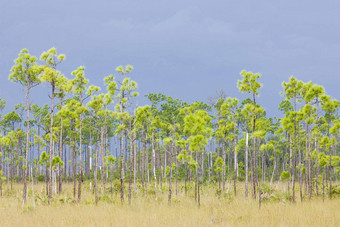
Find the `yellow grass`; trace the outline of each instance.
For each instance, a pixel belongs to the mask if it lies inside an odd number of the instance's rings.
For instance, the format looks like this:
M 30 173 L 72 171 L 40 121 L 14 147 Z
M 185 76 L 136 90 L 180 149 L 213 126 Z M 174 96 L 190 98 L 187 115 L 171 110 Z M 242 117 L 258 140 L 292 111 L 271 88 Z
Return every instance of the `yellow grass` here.
M 235 197 L 230 195 L 219 198 L 215 195 L 216 189 L 212 187 L 205 187 L 202 192 L 201 207 L 197 206 L 193 197 L 193 189 L 188 198 L 181 192 L 176 200 L 175 190 L 173 190 L 174 198 L 172 204 L 168 205 L 166 191 L 162 194 L 158 193 L 158 200 L 154 200 L 154 195 L 150 194 L 146 197 L 140 195 L 132 200 L 132 205 L 120 205 L 119 195 L 107 193 L 106 199 L 101 200 L 97 206 L 93 205 L 94 201 L 93 195 L 86 185 L 83 190 L 83 197 L 81 203 L 73 202 L 72 185 L 66 185 L 64 193 L 59 196 L 55 195 L 51 206 L 47 206 L 43 183 L 35 186 L 35 195 L 40 197 L 35 204 L 37 209 L 33 210 L 31 192 L 27 203 L 23 208 L 21 198 L 21 185 L 15 185 L 15 190 L 12 195 L 4 195 L 0 200 L 0 226 L 258 226 L 340 226 L 340 199 L 326 200 L 322 203 L 322 198 L 293 203 L 283 200 L 279 201 L 263 202 L 260 210 L 257 201 L 244 199 L 243 183 L 238 185 L 239 194 Z

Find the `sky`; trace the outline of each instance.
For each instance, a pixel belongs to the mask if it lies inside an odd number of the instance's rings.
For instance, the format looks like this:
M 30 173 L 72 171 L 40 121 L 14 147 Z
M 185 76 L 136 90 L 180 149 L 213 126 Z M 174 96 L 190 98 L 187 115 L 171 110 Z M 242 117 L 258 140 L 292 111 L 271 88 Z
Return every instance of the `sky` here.
M 140 95 L 137 103 L 141 105 L 147 104 L 144 95 L 150 93 L 161 93 L 190 102 L 199 101 L 207 102 L 209 96 L 215 96 L 217 90 L 223 89 L 230 97 L 246 98 L 238 90 L 236 85 L 242 69 L 263 74 L 260 81 L 263 85 L 258 100 L 270 116 L 278 114 L 277 107 L 283 98 L 279 95 L 282 90 L 281 83 L 293 75 L 303 81 L 312 81 L 325 87 L 327 94 L 340 99 L 340 76 L 338 70 L 340 63 L 340 1 L 287 0 L 283 1 L 263 0 L 234 1 L 224 0 L 197 1 L 177 0 L 168 1 L 162 0 L 153 1 L 145 0 L 108 0 L 60 0 L 56 1 L 44 0 L 0 0 L 0 97 L 8 101 L 8 109 L 25 100 L 24 92 L 20 85 L 7 80 L 14 60 L 21 49 L 28 48 L 31 54 L 39 57 L 42 52 L 56 46 L 58 52 L 66 54 L 66 60 L 58 67 L 68 78 L 72 78 L 70 73 L 82 64 L 86 67 L 85 73 L 92 85 L 103 86 L 103 78 L 110 74 L 115 74 L 115 66 L 131 64 L 135 67 L 129 76 L 138 82 Z M 49 86 L 45 84 L 32 89 L 32 103 L 49 104 Z

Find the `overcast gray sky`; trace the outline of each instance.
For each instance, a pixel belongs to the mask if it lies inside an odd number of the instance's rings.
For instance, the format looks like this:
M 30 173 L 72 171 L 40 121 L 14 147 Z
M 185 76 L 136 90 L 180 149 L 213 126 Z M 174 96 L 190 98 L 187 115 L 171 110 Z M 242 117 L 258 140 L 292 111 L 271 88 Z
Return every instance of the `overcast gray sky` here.
M 0 97 L 6 99 L 11 106 L 23 101 L 24 94 L 19 86 L 8 81 L 9 71 L 21 48 L 28 48 L 31 54 L 40 56 L 41 52 L 55 46 L 60 53 L 66 54 L 66 59 L 59 69 L 70 78 L 70 72 L 83 64 L 86 68 L 86 74 L 92 84 L 101 86 L 103 77 L 113 73 L 116 66 L 130 64 L 136 68 L 130 76 L 138 82 L 141 96 L 153 92 L 161 92 L 190 102 L 198 100 L 207 101 L 207 97 L 215 95 L 217 89 L 224 89 L 229 96 L 243 98 L 235 87 L 242 69 L 263 73 L 261 81 L 264 85 L 261 91 L 259 100 L 270 115 L 275 114 L 280 100 L 281 82 L 293 75 L 302 80 L 314 82 L 325 86 L 327 93 L 340 99 L 340 76 L 337 70 L 340 62 L 340 1 L 287 0 L 283 1 L 264 0 L 234 1 L 224 0 L 220 1 L 174 0 L 140 1 L 118 0 L 114 1 L 64 0 L 53 1 L 45 0 L 0 0 Z M 48 87 L 44 85 L 34 89 L 32 102 L 41 104 L 50 102 L 47 97 Z M 145 104 L 145 100 L 139 99 L 140 104 Z

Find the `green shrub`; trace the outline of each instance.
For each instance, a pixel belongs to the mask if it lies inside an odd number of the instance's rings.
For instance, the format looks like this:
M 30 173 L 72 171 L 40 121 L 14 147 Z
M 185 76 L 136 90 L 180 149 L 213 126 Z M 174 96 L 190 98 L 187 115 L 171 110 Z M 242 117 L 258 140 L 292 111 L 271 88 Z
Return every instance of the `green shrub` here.
M 44 182 L 45 180 L 45 175 L 38 175 L 37 178 L 38 182 Z

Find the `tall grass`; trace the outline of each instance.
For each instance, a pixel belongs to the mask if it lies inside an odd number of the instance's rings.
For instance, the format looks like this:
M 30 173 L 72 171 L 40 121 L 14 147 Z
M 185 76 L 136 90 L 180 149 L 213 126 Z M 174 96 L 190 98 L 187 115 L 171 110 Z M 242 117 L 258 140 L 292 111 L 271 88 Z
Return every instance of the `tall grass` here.
M 47 199 L 44 184 L 35 185 L 35 193 L 36 207 L 33 211 L 32 194 L 30 190 L 27 204 L 23 207 L 21 201 L 21 185 L 16 185 L 11 193 L 6 187 L 4 194 L 0 199 L 0 226 L 263 226 L 340 226 L 340 198 L 335 198 L 331 200 L 327 199 L 323 202 L 321 197 L 294 203 L 290 202 L 290 198 L 284 190 L 286 186 L 278 184 L 267 192 L 263 192 L 264 200 L 260 210 L 258 202 L 249 197 L 247 201 L 244 197 L 244 184 L 239 183 L 238 188 L 238 195 L 234 197 L 230 188 L 229 193 L 220 193 L 214 185 L 204 186 L 202 190 L 201 207 L 196 206 L 193 190 L 189 190 L 188 196 L 184 196 L 184 191 L 180 191 L 176 198 L 175 192 L 170 206 L 167 202 L 167 191 L 158 194 L 157 200 L 155 200 L 151 190 L 147 196 L 139 189 L 137 196 L 132 198 L 132 205 L 127 204 L 121 205 L 119 195 L 115 190 L 111 191 L 109 186 L 105 196 L 101 198 L 98 206 L 94 205 L 94 197 L 88 186 L 85 186 L 82 200 L 79 204 L 73 198 L 72 185 L 64 185 L 64 192 L 60 195 L 55 195 L 51 206 L 47 206 Z

